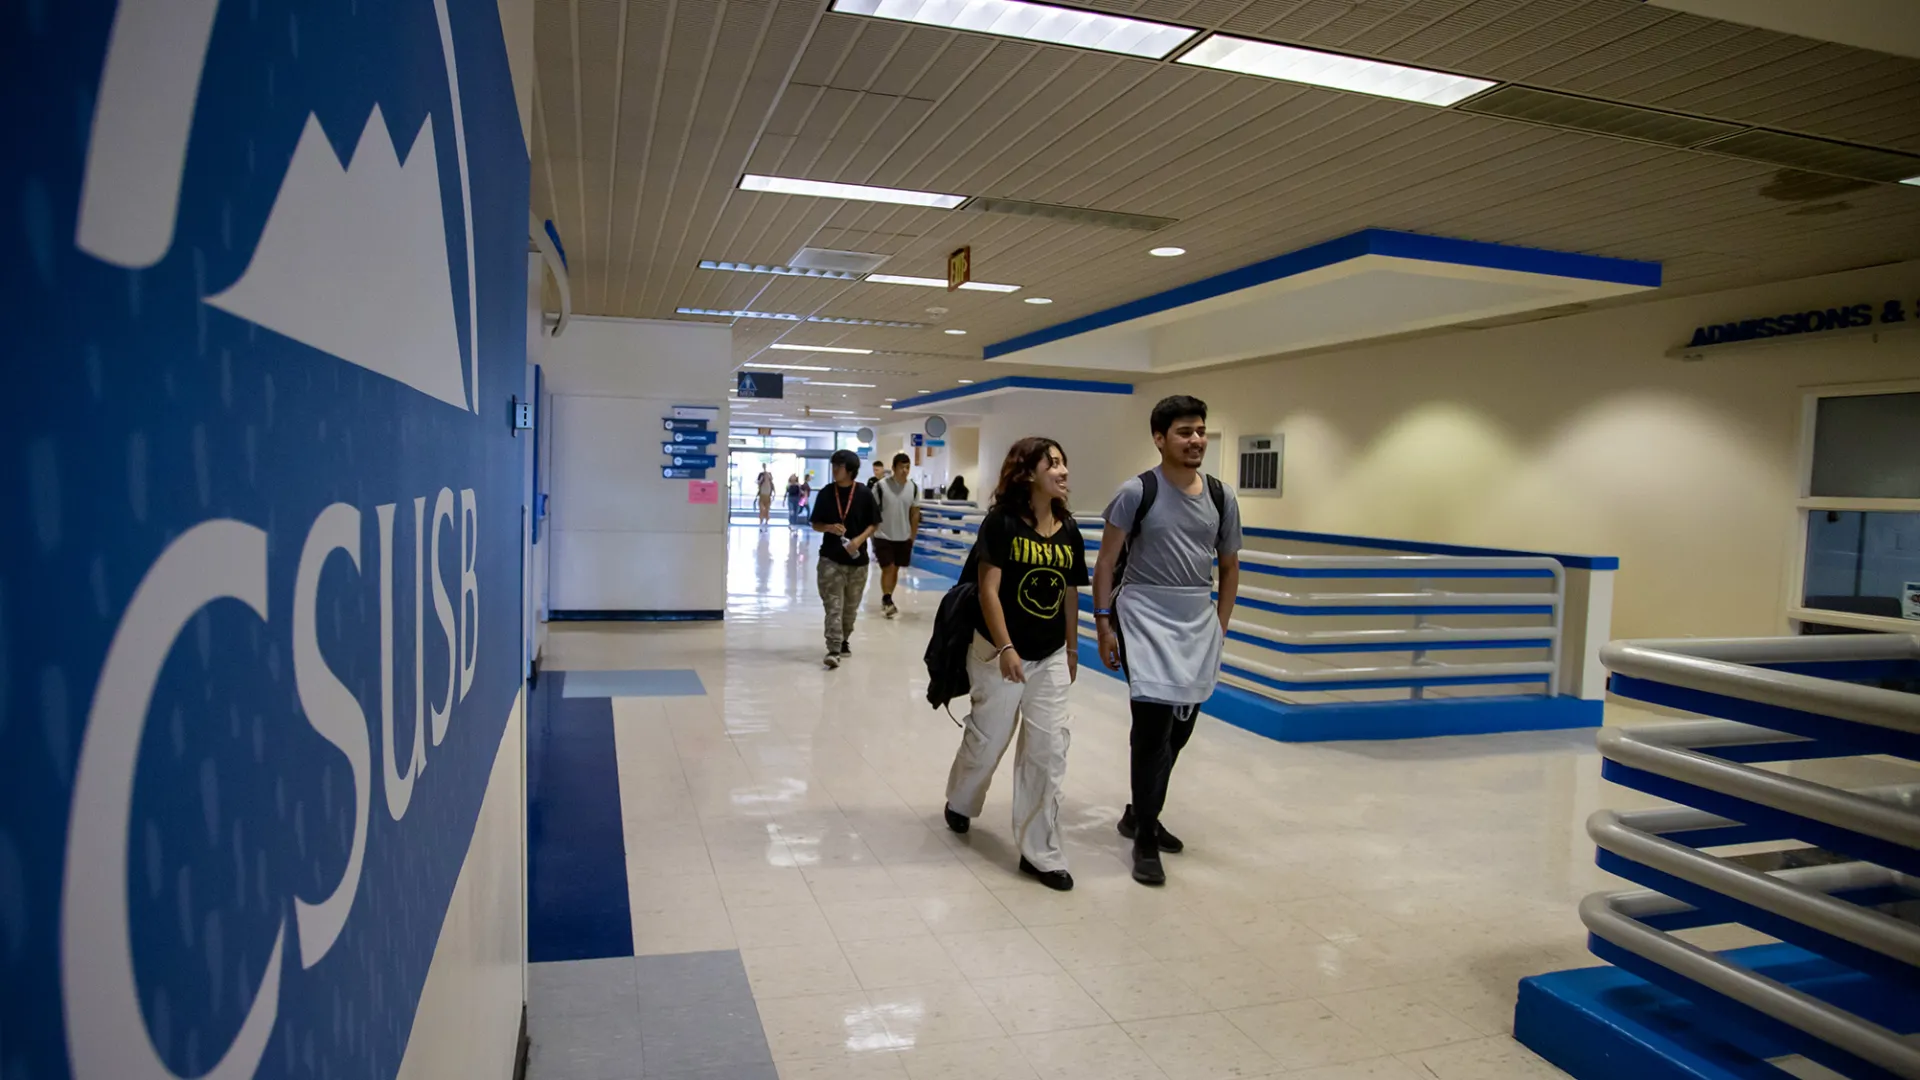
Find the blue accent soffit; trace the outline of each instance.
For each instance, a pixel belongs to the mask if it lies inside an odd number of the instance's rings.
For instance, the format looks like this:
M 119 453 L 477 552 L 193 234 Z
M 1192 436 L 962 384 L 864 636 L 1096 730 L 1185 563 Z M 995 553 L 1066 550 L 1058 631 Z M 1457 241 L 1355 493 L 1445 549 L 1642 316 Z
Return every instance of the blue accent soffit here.
M 968 386 L 924 395 L 899 401 L 894 406 L 895 412 L 904 407 L 925 405 L 965 398 L 1008 389 L 1023 389 L 1119 395 L 1133 394 L 1133 384 L 1102 381 L 1019 376 L 1007 376 Z
M 1400 540 L 1371 537 L 1252 527 L 1244 527 L 1244 534 L 1257 537 L 1421 554 L 1504 557 L 1540 557 L 1553 558 L 1569 569 L 1596 570 L 1617 570 L 1620 566 L 1618 557 L 1577 555 Z
M 1381 229 L 1367 229 L 1129 302 L 985 347 L 983 356 L 989 360 L 1092 331 L 1116 325 L 1371 254 L 1467 266 L 1655 288 L 1662 284 L 1662 264 L 1424 235 Z

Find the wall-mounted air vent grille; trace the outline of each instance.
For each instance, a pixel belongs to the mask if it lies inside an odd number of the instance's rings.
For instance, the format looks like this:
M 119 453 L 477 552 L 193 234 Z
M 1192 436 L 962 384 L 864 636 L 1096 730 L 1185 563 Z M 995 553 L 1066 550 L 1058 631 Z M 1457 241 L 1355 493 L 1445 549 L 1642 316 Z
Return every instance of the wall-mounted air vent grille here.
M 1283 435 L 1253 435 L 1238 437 L 1239 470 L 1236 488 L 1239 493 L 1278 496 L 1282 491 Z
M 1491 90 L 1458 106 L 1459 110 L 1679 147 L 1690 147 L 1744 130 L 1741 125 L 1545 91 L 1512 84 Z

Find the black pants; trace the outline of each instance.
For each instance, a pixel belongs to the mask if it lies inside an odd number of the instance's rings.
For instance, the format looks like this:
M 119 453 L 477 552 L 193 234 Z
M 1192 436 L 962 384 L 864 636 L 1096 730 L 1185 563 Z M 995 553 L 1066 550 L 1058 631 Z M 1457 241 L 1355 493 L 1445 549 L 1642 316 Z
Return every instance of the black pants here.
M 1143 841 L 1157 835 L 1158 822 L 1167 796 L 1170 775 L 1179 754 L 1190 738 L 1196 725 L 1192 707 L 1134 700 L 1130 702 L 1132 721 L 1130 741 L 1132 805 L 1138 838 Z

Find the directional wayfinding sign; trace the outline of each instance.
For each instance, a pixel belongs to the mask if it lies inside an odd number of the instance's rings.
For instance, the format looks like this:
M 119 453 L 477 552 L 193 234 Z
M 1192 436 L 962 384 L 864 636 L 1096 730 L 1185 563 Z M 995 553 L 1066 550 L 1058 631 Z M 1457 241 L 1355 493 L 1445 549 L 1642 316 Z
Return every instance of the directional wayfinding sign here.
M 662 478 L 704 480 L 709 469 L 717 465 L 717 454 L 709 451 L 718 441 L 720 433 L 708 429 L 708 423 L 718 417 L 718 407 L 675 406 L 672 416 L 663 417 L 663 428 L 667 435 L 661 446 L 668 463 L 662 466 Z
M 670 444 L 691 445 L 711 445 L 717 443 L 718 433 L 710 431 L 684 431 L 676 430 L 669 434 Z
M 717 457 L 713 455 L 691 454 L 672 454 L 671 459 L 672 465 L 682 467 L 709 469 L 717 466 Z
M 705 479 L 706 470 L 701 468 L 666 466 L 662 468 L 663 479 Z
M 707 430 L 707 419 L 663 418 L 664 429 L 671 432 L 703 432 Z

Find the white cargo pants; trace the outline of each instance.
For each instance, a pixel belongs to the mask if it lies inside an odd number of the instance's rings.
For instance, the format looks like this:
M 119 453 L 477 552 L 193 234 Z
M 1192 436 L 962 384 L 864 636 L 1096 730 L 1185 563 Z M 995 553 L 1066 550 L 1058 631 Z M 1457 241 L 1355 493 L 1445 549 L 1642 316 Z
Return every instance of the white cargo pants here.
M 1068 645 L 1042 660 L 1024 662 L 1025 683 L 1008 682 L 1001 676 L 993 644 L 976 633 L 968 658 L 972 710 L 950 772 L 947 788 L 947 806 L 971 819 L 980 816 L 994 772 L 1018 729 L 1013 796 L 1013 830 L 1020 853 L 1041 872 L 1068 869 L 1061 843 L 1058 820 L 1070 733 Z

